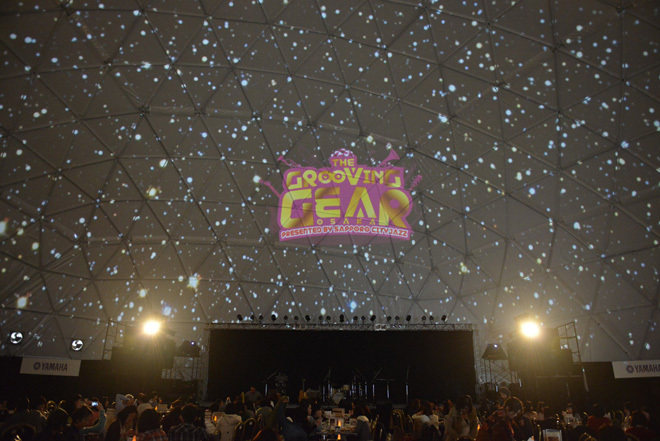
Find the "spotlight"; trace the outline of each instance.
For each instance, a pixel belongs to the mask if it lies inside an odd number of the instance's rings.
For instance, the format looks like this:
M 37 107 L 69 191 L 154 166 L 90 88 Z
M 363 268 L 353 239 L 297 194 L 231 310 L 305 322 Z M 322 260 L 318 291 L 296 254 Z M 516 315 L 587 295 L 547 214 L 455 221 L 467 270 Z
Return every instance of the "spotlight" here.
M 424 314 L 422 317 L 422 321 L 426 321 L 426 317 Z
M 243 316 L 241 314 L 237 314 L 237 319 L 239 322 L 243 320 Z
M 412 317 L 410 316 L 412 315 L 407 315 L 406 317 L 406 321 L 409 322 L 410 322 Z
M 294 321 L 296 321 L 296 323 L 299 319 L 300 318 L 296 315 L 295 317 L 294 315 Z
M 20 331 L 12 331 L 9 336 L 9 341 L 11 344 L 16 345 L 20 344 L 23 340 L 23 333 Z
M 159 332 L 161 324 L 158 321 L 154 320 L 149 320 L 144 324 L 143 328 L 143 332 L 147 335 L 153 336 Z
M 523 336 L 531 339 L 535 338 L 539 336 L 541 331 L 539 324 L 535 322 L 530 320 L 531 321 L 525 321 L 520 324 L 520 331 Z
M 339 319 L 342 324 L 344 321 L 344 315 L 342 314 L 340 314 Z
M 331 316 L 328 315 L 326 318 L 326 319 L 329 323 L 331 320 Z
M 264 318 L 262 314 L 261 313 L 258 317 L 259 321 L 262 321 Z
M 376 318 L 376 317 L 375 315 L 371 315 L 370 320 L 372 322 L 374 322 Z
M 287 321 L 289 317 L 287 316 L 289 315 L 286 315 L 283 317 L 284 321 Z
M 391 321 L 392 317 L 388 315 L 386 318 L 386 321 L 389 322 Z
M 447 320 L 447 315 L 445 314 L 444 313 L 441 317 L 441 321 L 444 322 Z
M 84 342 L 80 339 L 73 339 L 70 346 L 72 350 L 78 352 L 82 350 L 84 345 Z
M 366 319 L 366 317 L 365 316 L 361 316 L 361 320 L 364 322 Z
M 434 321 L 434 317 L 432 314 L 429 318 L 430 321 Z
M 250 320 L 253 321 L 255 320 L 255 317 L 253 313 L 250 317 Z
M 271 315 L 271 320 L 274 322 L 276 320 L 277 316 L 274 314 Z
M 400 319 L 401 318 L 397 315 L 396 317 L 395 315 L 395 321 L 399 321 Z
M 358 320 L 358 316 L 354 316 L 353 319 L 353 321 L 357 322 Z
M 308 323 L 311 319 L 312 318 L 308 315 L 305 315 L 305 319 Z
M 319 322 L 322 322 L 323 320 L 323 316 L 321 315 L 320 314 L 318 318 Z

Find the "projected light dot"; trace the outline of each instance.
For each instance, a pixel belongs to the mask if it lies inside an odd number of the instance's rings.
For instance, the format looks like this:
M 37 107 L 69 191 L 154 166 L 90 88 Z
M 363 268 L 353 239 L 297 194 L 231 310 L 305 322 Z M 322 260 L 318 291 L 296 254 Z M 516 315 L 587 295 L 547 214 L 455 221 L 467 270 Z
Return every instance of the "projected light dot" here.
M 540 334 L 540 327 L 537 322 L 531 321 L 527 321 L 520 324 L 520 331 L 523 336 L 527 338 L 537 338 Z
M 188 280 L 188 287 L 195 289 L 197 289 L 199 282 L 200 278 L 197 274 L 190 276 Z
M 18 308 L 22 309 L 26 307 L 28 303 L 28 295 L 26 295 L 18 298 L 17 303 L 17 308 Z
M 143 330 L 146 335 L 150 335 L 152 336 L 158 333 L 160 329 L 161 325 L 158 321 L 154 320 L 150 320 L 144 324 Z
M 146 192 L 147 197 L 151 198 L 155 198 L 160 192 L 160 190 L 158 187 L 150 186 L 149 186 Z

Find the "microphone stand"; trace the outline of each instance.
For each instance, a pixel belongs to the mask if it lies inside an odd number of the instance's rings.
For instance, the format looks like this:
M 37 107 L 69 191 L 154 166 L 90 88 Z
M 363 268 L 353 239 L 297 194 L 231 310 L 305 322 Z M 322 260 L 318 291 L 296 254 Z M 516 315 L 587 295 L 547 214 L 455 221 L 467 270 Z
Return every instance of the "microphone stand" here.
M 326 403 L 328 399 L 329 400 L 331 393 L 330 387 L 331 366 L 330 366 L 326 375 L 323 380 L 322 395 L 322 401 Z M 327 386 L 327 391 L 326 389 Z
M 375 382 L 383 368 L 384 367 L 382 367 L 378 369 L 378 370 L 375 374 L 372 379 L 372 397 L 374 405 L 376 403 L 376 399 Z
M 268 384 L 271 379 L 277 374 L 277 371 L 275 371 L 265 379 L 264 378 L 263 382 L 265 385 L 265 396 L 268 396 Z

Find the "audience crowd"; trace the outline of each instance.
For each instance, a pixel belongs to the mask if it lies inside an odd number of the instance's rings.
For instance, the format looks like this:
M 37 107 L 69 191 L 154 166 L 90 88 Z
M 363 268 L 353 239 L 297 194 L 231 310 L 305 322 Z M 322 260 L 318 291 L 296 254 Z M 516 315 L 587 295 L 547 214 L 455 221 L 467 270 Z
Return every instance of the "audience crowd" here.
M 156 393 L 131 395 L 117 394 L 113 402 L 108 398 L 85 398 L 79 395 L 65 401 L 49 401 L 42 397 L 32 401 L 26 398 L 10 403 L 0 399 L 0 441 L 317 441 L 344 440 L 351 441 L 660 441 L 658 422 L 649 410 L 626 402 L 620 410 L 610 410 L 596 403 L 587 409 L 579 409 L 569 402 L 562 411 L 544 402 L 523 401 L 511 395 L 507 388 L 501 387 L 497 397 L 474 403 L 470 396 L 458 397 L 454 403 L 449 400 L 437 403 L 415 399 L 404 409 L 393 409 L 391 405 L 371 407 L 360 401 L 342 400 L 340 414 L 336 406 L 326 406 L 301 392 L 297 403 L 289 403 L 288 397 L 274 393 L 264 397 L 254 387 L 234 399 L 218 400 L 203 407 L 191 399 L 178 398 L 166 406 Z

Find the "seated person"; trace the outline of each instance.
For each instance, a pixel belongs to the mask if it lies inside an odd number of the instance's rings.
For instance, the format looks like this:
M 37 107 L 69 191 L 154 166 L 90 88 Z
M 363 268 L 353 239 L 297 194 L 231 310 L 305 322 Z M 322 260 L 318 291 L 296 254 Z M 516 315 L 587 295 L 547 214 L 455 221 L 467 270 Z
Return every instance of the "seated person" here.
M 168 434 L 169 441 L 206 441 L 207 437 L 206 430 L 202 427 L 195 425 L 195 421 L 198 415 L 198 407 L 193 404 L 186 404 L 181 410 L 180 416 L 182 423 L 170 428 Z
M 240 423 L 242 422 L 242 417 L 238 413 L 238 409 L 235 403 L 230 403 L 225 406 L 225 413 L 218 418 L 216 429 L 221 441 L 233 441 L 236 427 Z
M 357 422 L 354 430 L 357 435 L 357 441 L 369 441 L 373 439 L 373 437 L 371 429 L 370 418 L 369 419 L 370 413 L 368 407 L 362 403 L 356 403 L 353 411 L 352 418 L 355 418 Z
M 139 416 L 137 421 L 138 439 L 140 441 L 168 441 L 168 436 L 160 427 L 160 416 L 157 411 L 152 408 L 145 408 Z

